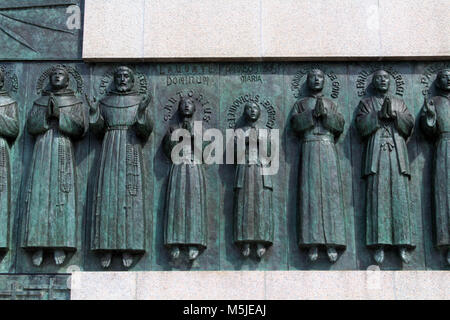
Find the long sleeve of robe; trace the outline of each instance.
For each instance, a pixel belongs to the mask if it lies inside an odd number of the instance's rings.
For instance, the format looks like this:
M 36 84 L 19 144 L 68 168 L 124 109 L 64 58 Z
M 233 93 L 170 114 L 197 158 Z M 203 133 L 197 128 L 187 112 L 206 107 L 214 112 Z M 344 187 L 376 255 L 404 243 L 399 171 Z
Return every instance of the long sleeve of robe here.
M 206 182 L 204 174 L 203 165 L 194 163 L 194 156 L 193 143 L 191 143 L 191 157 L 180 164 L 172 164 L 169 174 L 165 203 L 165 217 L 164 244 L 167 246 L 195 246 L 203 248 L 207 248 L 207 224 Z M 173 147 L 179 142 L 175 141 L 171 141 L 171 132 L 177 128 L 173 127 L 167 133 L 163 140 L 163 149 L 170 160 Z
M 75 165 L 73 145 L 71 139 L 81 137 L 85 131 L 85 118 L 83 104 L 72 95 L 55 97 L 60 117 L 49 119 L 47 115 L 48 108 L 45 104 L 47 100 L 43 97 L 35 102 L 27 121 L 28 132 L 35 136 L 35 141 L 28 185 L 26 211 L 26 229 L 23 247 L 27 249 L 45 248 L 75 250 L 77 245 L 76 204 Z
M 366 180 L 366 201 L 365 205 L 366 217 L 366 245 L 371 246 L 390 245 L 414 247 L 412 232 L 412 212 L 410 208 L 410 202 L 409 180 L 410 172 L 406 140 L 412 133 L 414 125 L 414 119 L 403 101 L 396 97 L 391 97 L 392 110 L 396 115 L 396 119 L 382 120 L 378 117 L 384 99 L 373 97 L 362 99 L 359 104 L 356 119 L 356 126 L 366 145 L 363 156 L 362 175 Z
M 234 194 L 234 240 L 237 244 L 242 243 L 257 242 L 267 246 L 272 244 L 274 240 L 273 188 L 271 175 L 262 175 L 261 169 L 264 165 L 258 157 L 256 163 L 251 164 L 249 161 L 249 149 L 248 136 L 246 139 L 245 164 L 237 164 L 235 171 Z M 254 130 L 255 137 L 260 134 L 258 128 L 243 127 L 244 131 L 252 134 L 250 130 Z M 266 147 L 268 157 L 271 151 L 270 135 L 267 135 L 267 143 Z M 263 147 L 260 140 L 257 145 L 259 155 L 259 149 Z
M 145 245 L 146 233 L 146 212 L 144 199 L 145 195 L 144 182 L 144 157 L 141 146 L 146 142 L 153 130 L 153 123 L 147 108 L 142 114 L 138 116 L 138 110 L 141 99 L 139 95 L 132 93 L 123 95 L 112 93 L 100 101 L 95 113 L 90 115 L 91 128 L 102 138 L 102 148 L 99 167 L 99 173 L 94 210 L 94 223 L 91 247 L 93 250 L 106 251 L 132 252 L 141 253 L 146 251 Z
M 11 180 L 10 147 L 8 141 L 14 141 L 19 133 L 19 122 L 17 102 L 5 95 L 3 99 L 0 99 L 1 104 L 0 107 L 0 250 L 4 251 L 8 250 L 9 244 L 8 238 L 9 232 L 10 215 L 11 205 Z
M 435 143 L 434 170 L 432 179 L 433 183 L 433 196 L 436 233 L 436 246 L 446 248 L 450 247 L 450 100 L 448 96 L 436 96 L 432 98 L 433 104 L 428 106 L 434 110 L 434 115 L 426 114 L 423 109 L 420 120 L 422 128 L 428 137 L 432 138 Z
M 345 121 L 336 106 L 330 99 L 322 98 L 326 114 L 318 119 L 313 117 L 313 111 L 318 99 L 314 97 L 308 97 L 296 103 L 295 110 L 292 120 L 292 127 L 300 136 L 300 159 L 298 197 L 299 210 L 298 241 L 299 247 L 320 246 L 346 248 L 345 213 L 341 175 L 338 155 L 335 144 L 335 140 L 343 130 Z

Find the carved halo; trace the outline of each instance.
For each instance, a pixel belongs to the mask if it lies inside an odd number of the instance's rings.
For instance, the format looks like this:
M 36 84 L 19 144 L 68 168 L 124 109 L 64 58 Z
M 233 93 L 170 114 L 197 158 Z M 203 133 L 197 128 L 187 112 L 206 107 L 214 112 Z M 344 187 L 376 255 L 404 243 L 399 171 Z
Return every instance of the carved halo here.
M 356 81 L 356 85 L 358 96 L 362 97 L 368 93 L 371 86 L 373 75 L 376 72 L 382 70 L 387 72 L 390 76 L 390 80 L 389 93 L 395 95 L 402 97 L 404 93 L 405 82 L 401 73 L 394 69 L 393 67 L 389 66 L 376 65 L 371 67 L 367 70 L 363 70 L 358 73 Z
M 112 90 L 112 85 L 113 81 L 114 73 L 119 66 L 115 66 L 108 69 L 103 76 L 99 82 L 97 94 L 101 96 L 105 96 L 109 92 Z M 126 65 L 126 67 L 132 70 L 134 74 L 135 79 L 134 86 L 132 90 L 137 92 L 142 95 L 147 95 L 149 91 L 149 84 L 147 78 L 143 73 L 139 72 L 133 67 Z
M 0 70 L 3 72 L 5 81 L 4 88 L 6 90 L 13 93 L 17 93 L 18 91 L 19 84 L 18 83 L 18 77 L 16 73 L 15 73 L 13 69 L 5 65 L 0 65 Z
M 177 112 L 179 103 L 182 98 L 190 98 L 194 102 L 196 111 L 195 116 L 194 114 L 195 119 L 207 123 L 210 121 L 213 108 L 211 106 L 209 99 L 201 92 L 190 89 L 182 90 L 175 95 L 169 98 L 164 106 L 165 115 L 164 113 L 164 121 L 168 121 L 172 119 Z
M 295 98 L 298 99 L 305 95 L 306 91 L 302 89 L 305 85 L 306 87 L 307 75 L 311 70 L 315 69 L 319 69 L 323 71 L 325 76 L 328 78 L 325 82 L 323 92 L 326 97 L 330 97 L 336 100 L 339 96 L 340 88 L 340 84 L 339 79 L 336 74 L 332 71 L 327 70 L 321 65 L 314 64 L 312 65 L 306 66 L 298 70 L 294 76 L 291 82 L 291 90 Z
M 82 94 L 84 89 L 83 84 L 83 80 L 79 72 L 73 67 L 67 65 L 61 64 L 60 65 L 56 65 L 49 68 L 44 71 L 39 78 L 36 87 L 37 94 L 41 94 L 42 92 L 48 84 L 48 79 L 50 74 L 57 68 L 61 68 L 65 69 L 68 73 L 70 78 L 71 77 L 72 77 L 76 84 L 76 88 L 75 92 L 79 94 Z M 74 86 L 74 85 L 73 81 L 72 83 L 71 81 L 69 85 Z
M 244 94 L 240 96 L 235 98 L 230 106 L 228 106 L 226 115 L 227 127 L 229 129 L 239 128 L 242 124 L 244 119 L 243 111 L 244 113 L 244 108 L 247 103 L 256 103 L 260 108 L 261 112 L 260 119 L 258 119 L 258 123 L 265 124 L 265 127 L 269 129 L 274 129 L 276 126 L 276 108 L 268 98 L 261 96 L 257 94 Z
M 450 69 L 450 63 L 448 62 L 436 62 L 425 67 L 420 79 L 420 82 L 423 88 L 422 93 L 423 96 L 435 96 L 434 91 L 436 90 L 435 86 L 432 85 L 434 82 L 438 73 L 443 70 L 446 69 Z

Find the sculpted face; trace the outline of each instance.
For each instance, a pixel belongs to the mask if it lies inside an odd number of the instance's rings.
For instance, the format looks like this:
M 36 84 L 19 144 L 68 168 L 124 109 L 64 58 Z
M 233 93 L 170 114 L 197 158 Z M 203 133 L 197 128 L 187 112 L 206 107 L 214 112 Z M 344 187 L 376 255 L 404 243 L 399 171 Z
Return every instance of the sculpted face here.
M 134 76 L 132 72 L 132 71 L 127 68 L 119 68 L 114 74 L 114 81 L 115 87 L 118 92 L 126 92 L 131 91 L 134 85 Z
M 450 69 L 446 69 L 439 72 L 436 78 L 436 83 L 437 87 L 445 91 L 450 91 Z
M 184 117 L 190 117 L 194 114 L 195 110 L 195 106 L 193 101 L 190 99 L 182 99 L 180 102 L 179 106 L 179 110 Z
M 386 71 L 382 70 L 375 72 L 372 79 L 372 83 L 375 89 L 380 92 L 384 93 L 388 91 L 390 83 L 389 75 Z
M 247 119 L 248 119 L 253 122 L 257 121 L 259 119 L 261 111 L 259 106 L 255 103 L 254 102 L 252 103 L 247 103 L 245 106 L 244 112 Z
M 69 76 L 67 72 L 63 69 L 55 69 L 50 75 L 50 83 L 51 87 L 55 90 L 59 90 L 67 88 L 69 84 Z
M 313 70 L 308 73 L 307 80 L 308 86 L 311 90 L 316 91 L 320 91 L 323 89 L 324 85 L 324 73 L 320 70 Z

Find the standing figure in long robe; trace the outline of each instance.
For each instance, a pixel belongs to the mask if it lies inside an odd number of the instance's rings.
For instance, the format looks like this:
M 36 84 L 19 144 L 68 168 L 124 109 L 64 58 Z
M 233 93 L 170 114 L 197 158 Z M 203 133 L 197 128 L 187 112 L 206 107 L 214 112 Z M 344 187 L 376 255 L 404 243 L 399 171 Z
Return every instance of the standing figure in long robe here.
M 437 246 L 447 253 L 446 259 L 448 264 L 450 264 L 450 69 L 445 69 L 440 71 L 437 75 L 435 83 L 440 93 L 429 101 L 425 100 L 424 106 L 422 110 L 421 122 L 422 128 L 426 134 L 432 138 L 436 138 L 435 162 L 433 180 L 433 185 L 436 232 L 436 242 Z
M 31 165 L 26 208 L 25 233 L 23 248 L 33 252 L 32 260 L 34 265 L 38 266 L 42 264 L 44 250 L 53 251 L 55 263 L 58 265 L 64 262 L 66 255 L 66 251 L 76 251 L 77 236 L 76 215 L 77 211 L 76 198 L 76 178 L 73 139 L 80 138 L 85 132 L 87 126 L 84 107 L 82 101 L 76 97 L 73 90 L 69 89 L 69 73 L 62 67 L 55 67 L 50 74 L 50 91 L 44 91 L 42 97 L 35 101 L 27 121 L 28 132 L 36 138 Z
M 241 164 L 236 164 L 236 169 L 234 187 L 234 241 L 241 248 L 241 252 L 244 257 L 249 257 L 252 243 L 256 245 L 256 254 L 260 259 L 265 253 L 267 247 L 273 245 L 274 233 L 274 222 L 272 206 L 272 193 L 273 189 L 272 182 L 270 175 L 262 175 L 263 164 L 257 155 L 259 148 L 258 130 L 256 124 L 260 117 L 261 111 L 259 106 L 255 101 L 244 105 L 244 116 L 246 120 L 246 125 L 240 129 L 245 131 L 245 162 Z M 249 140 L 254 134 L 256 150 L 249 150 L 251 144 Z M 252 151 L 255 156 L 252 162 L 250 160 L 250 154 Z M 266 149 L 270 154 L 270 147 Z
M 9 240 L 8 242 L 11 204 L 11 175 L 10 152 L 9 143 L 12 143 L 17 137 L 19 133 L 19 127 L 18 106 L 16 101 L 9 96 L 8 92 L 3 90 L 4 84 L 4 72 L 0 68 L 0 253 L 8 252 L 9 246 Z
M 165 246 L 169 249 L 172 259 L 178 259 L 180 255 L 180 251 L 183 247 L 188 249 L 188 255 L 190 260 L 195 260 L 198 256 L 201 250 L 207 249 L 207 221 L 206 186 L 203 167 L 201 163 L 195 163 L 194 158 L 195 154 L 195 150 L 193 126 L 193 116 L 195 112 L 195 104 L 193 100 L 189 98 L 182 98 L 179 103 L 178 111 L 180 115 L 181 121 L 178 127 L 170 127 L 163 140 L 163 148 L 166 155 L 173 162 L 170 170 L 165 203 L 165 221 L 164 242 Z M 190 138 L 187 142 L 187 147 L 190 151 L 182 150 L 181 163 L 175 163 L 171 156 L 172 151 L 180 141 L 172 141 L 171 137 L 175 130 L 180 128 L 187 130 L 190 134 Z
M 135 81 L 134 73 L 130 68 L 122 66 L 117 68 L 114 73 L 114 90 L 108 93 L 106 97 L 100 101 L 100 107 L 94 102 L 90 107 L 90 123 L 93 131 L 99 134 L 104 134 L 100 162 L 100 169 L 94 207 L 94 224 L 92 245 L 91 249 L 101 254 L 100 260 L 102 267 L 106 268 L 110 266 L 113 253 L 119 253 L 122 257 L 122 262 L 125 267 L 130 267 L 133 262 L 133 255 L 145 252 L 145 236 L 146 232 L 144 198 L 145 193 L 143 176 L 145 172 L 143 166 L 142 143 L 148 139 L 153 129 L 153 124 L 148 108 L 150 97 L 143 97 L 133 90 Z
M 366 202 L 365 206 L 366 220 L 366 243 L 368 247 L 374 249 L 374 259 L 379 264 L 383 263 L 385 247 L 392 246 L 398 248 L 401 260 L 405 263 L 410 263 L 410 250 L 414 248 L 413 239 L 412 213 L 410 209 L 410 170 L 406 141 L 412 134 L 414 126 L 414 118 L 408 109 L 403 100 L 388 94 L 390 81 L 388 72 L 381 70 L 374 73 L 372 81 L 372 85 L 376 94 L 360 101 L 356 118 L 356 126 L 362 138 L 367 140 L 362 162 L 363 170 L 362 175 L 366 182 Z
M 308 256 L 310 261 L 315 261 L 318 257 L 318 247 L 326 248 L 328 258 L 333 264 L 338 258 L 338 253 L 336 249 L 346 249 L 346 236 L 344 212 L 344 206 L 340 168 L 335 140 L 343 131 L 345 122 L 344 118 L 337 110 L 337 106 L 330 100 L 324 97 L 322 93 L 324 85 L 324 75 L 321 70 L 313 69 L 308 73 L 307 82 L 311 95 L 297 102 L 294 107 L 295 112 L 291 120 L 293 130 L 301 136 L 301 142 L 299 180 L 299 222 L 298 226 L 299 240 L 299 247 L 309 248 Z

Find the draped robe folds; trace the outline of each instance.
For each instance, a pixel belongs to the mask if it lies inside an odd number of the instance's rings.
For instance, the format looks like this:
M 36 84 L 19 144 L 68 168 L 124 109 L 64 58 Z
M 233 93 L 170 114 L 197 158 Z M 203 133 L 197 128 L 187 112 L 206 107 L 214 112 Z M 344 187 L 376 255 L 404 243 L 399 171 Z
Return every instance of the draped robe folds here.
M 91 115 L 90 123 L 94 131 L 99 134 L 104 132 L 100 162 L 100 169 L 94 205 L 94 221 L 92 250 L 139 252 L 145 252 L 145 240 L 146 228 L 144 198 L 143 166 L 142 143 L 148 139 L 153 129 L 153 125 L 148 108 L 142 114 L 138 114 L 138 108 L 142 98 L 134 93 L 121 94 L 113 92 L 101 101 L 96 114 Z
M 422 128 L 426 134 L 432 137 L 437 137 L 435 155 L 435 162 L 433 180 L 433 184 L 434 202 L 437 243 L 437 247 L 450 247 L 450 156 L 450 103 L 449 96 L 434 96 L 432 99 L 435 111 L 435 116 L 428 117 L 423 111 L 421 119 Z
M 76 98 L 72 90 L 67 89 L 61 92 L 44 92 L 43 96 L 35 102 L 27 121 L 28 132 L 36 138 L 30 170 L 26 209 L 26 229 L 23 247 L 27 249 L 50 248 L 72 250 L 76 250 L 76 175 L 74 161 L 74 153 L 72 139 L 81 137 L 87 128 L 83 102 Z M 59 109 L 59 119 L 51 118 L 47 116 L 50 103 Z
M 207 248 L 207 220 L 206 185 L 203 168 L 202 164 L 194 164 L 194 146 L 192 128 L 184 128 L 191 131 L 192 138 L 191 145 L 191 156 L 183 154 L 184 161 L 180 164 L 172 164 L 170 171 L 165 202 L 165 221 L 164 244 L 167 246 L 178 245 L 197 246 Z M 163 147 L 166 154 L 170 160 L 173 147 L 179 142 L 171 141 L 170 130 L 163 139 Z M 177 127 L 171 129 L 177 129 L 183 126 Z
M 409 185 L 410 173 L 408 154 L 406 140 L 411 136 L 414 125 L 414 118 L 403 101 L 396 97 L 390 96 L 392 109 L 397 115 L 395 120 L 388 121 L 379 119 L 378 113 L 382 108 L 384 97 L 377 97 L 373 96 L 362 100 L 359 104 L 356 119 L 356 126 L 361 136 L 367 140 L 362 163 L 363 169 L 362 175 L 366 180 L 366 202 L 365 206 L 366 218 L 366 246 L 394 245 L 399 246 L 414 247 L 412 236 L 412 221 Z
M 262 175 L 261 172 L 263 165 L 256 153 L 257 164 L 249 164 L 249 139 L 247 134 L 246 138 L 245 155 L 245 164 L 237 164 L 236 167 L 234 187 L 234 239 L 236 243 L 249 242 L 254 242 L 263 243 L 266 245 L 272 245 L 274 236 L 274 222 L 272 206 L 272 195 L 273 187 L 270 175 Z M 270 153 L 270 136 L 268 136 L 268 148 L 267 146 L 268 156 Z M 243 127 L 244 132 L 250 132 L 251 127 Z
M 19 133 L 19 128 L 18 107 L 17 102 L 10 97 L 6 92 L 0 90 L 0 251 L 4 251 L 8 250 L 9 243 L 8 240 L 11 204 L 11 175 L 10 152 L 8 141 L 13 141 Z
M 323 103 L 327 115 L 318 119 L 312 116 L 318 96 L 313 96 L 302 99 L 294 105 L 295 113 L 291 121 L 293 129 L 301 135 L 300 165 L 299 176 L 299 223 L 298 227 L 299 241 L 299 246 L 303 247 L 324 245 L 342 248 L 346 248 L 346 236 L 342 187 L 340 168 L 335 142 L 335 138 L 344 130 L 345 120 L 337 110 L 336 106 L 330 99 L 322 98 Z

